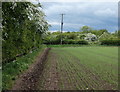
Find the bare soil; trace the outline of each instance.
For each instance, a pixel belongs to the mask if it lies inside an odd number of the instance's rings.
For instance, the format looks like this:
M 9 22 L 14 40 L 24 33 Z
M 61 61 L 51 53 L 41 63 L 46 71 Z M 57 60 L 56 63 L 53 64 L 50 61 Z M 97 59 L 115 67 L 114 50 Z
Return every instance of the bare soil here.
M 42 54 L 43 55 L 39 55 L 37 58 L 35 63 L 30 66 L 28 70 L 18 77 L 20 78 L 16 80 L 15 84 L 12 89 L 13 90 L 38 90 L 36 88 L 38 80 L 39 80 L 39 76 L 40 76 L 44 67 L 44 64 L 45 62 L 50 49 L 51 48 L 46 48 Z

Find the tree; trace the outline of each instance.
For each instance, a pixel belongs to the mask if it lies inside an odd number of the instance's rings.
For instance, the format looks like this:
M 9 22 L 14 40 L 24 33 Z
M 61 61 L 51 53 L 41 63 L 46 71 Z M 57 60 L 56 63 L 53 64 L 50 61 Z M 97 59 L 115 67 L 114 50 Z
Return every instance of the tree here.
M 99 36 L 103 34 L 104 33 L 109 33 L 107 29 L 100 29 L 99 31 L 98 29 L 98 34 Z
M 81 36 L 80 34 L 80 39 L 84 39 L 86 37 L 83 33 Z
M 2 44 L 3 61 L 7 61 L 21 54 L 27 53 L 34 48 L 38 48 L 42 42 L 42 34 L 44 34 L 48 29 L 48 24 L 45 19 L 45 14 L 37 7 L 42 8 L 40 3 L 36 5 L 29 2 L 3 2 L 2 5 L 2 11 L 3 19 L 2 24 L 3 28 L 2 35 L 3 46 Z
M 84 26 L 79 30 L 83 32 L 81 33 L 89 33 L 92 29 L 92 28 L 88 26 Z
M 70 33 L 67 35 L 67 39 L 76 39 L 77 37 L 78 36 L 74 33 Z

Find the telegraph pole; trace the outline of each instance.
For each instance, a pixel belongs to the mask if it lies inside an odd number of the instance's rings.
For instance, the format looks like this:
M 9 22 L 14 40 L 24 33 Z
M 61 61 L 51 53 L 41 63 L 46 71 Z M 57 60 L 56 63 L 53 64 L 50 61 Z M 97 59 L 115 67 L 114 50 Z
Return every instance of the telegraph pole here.
M 61 21 L 61 43 L 60 43 L 62 46 L 62 38 L 63 26 L 63 16 L 66 14 L 61 14 L 61 18 L 62 16 Z

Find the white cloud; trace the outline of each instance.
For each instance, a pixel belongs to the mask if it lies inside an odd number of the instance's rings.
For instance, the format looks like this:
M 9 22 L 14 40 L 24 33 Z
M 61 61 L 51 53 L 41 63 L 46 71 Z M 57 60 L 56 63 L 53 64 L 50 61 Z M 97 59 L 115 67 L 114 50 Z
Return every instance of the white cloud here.
M 119 2 L 119 0 L 1 0 L 1 2 L 15 2 L 13 1 L 20 2 Z
M 41 2 L 119 2 L 119 0 L 38 0 Z
M 81 26 L 86 25 L 90 26 L 96 29 L 107 29 L 111 31 L 116 29 L 112 27 L 115 26 L 117 27 L 117 20 L 118 7 L 118 3 L 108 2 L 110 3 L 104 2 L 78 2 L 80 3 L 74 2 L 56 2 L 58 3 L 53 2 L 49 3 L 43 2 L 42 5 L 43 3 L 45 14 L 47 15 L 47 19 L 52 26 L 50 29 L 50 30 L 54 30 L 60 29 L 61 17 L 60 13 L 65 13 L 66 15 L 64 17 L 64 29 L 69 31 L 70 30 L 74 30 L 78 31 Z M 109 27 L 111 26 L 112 28 Z
M 55 30 L 50 30 L 47 32 L 51 32 L 51 33 L 55 32 L 59 32 L 61 31 Z M 64 34 L 64 32 L 68 32 L 69 31 L 64 31 L 66 30 L 62 31 Z
M 83 26 L 83 24 L 75 23 L 64 23 L 64 25 L 69 26 Z
M 58 22 L 47 22 L 51 25 L 60 25 L 60 23 Z
M 107 9 L 95 11 L 94 14 L 98 16 L 116 16 L 117 14 L 117 12 L 116 11 L 109 8 L 107 8 Z
M 85 26 L 83 24 L 75 23 L 64 23 L 65 26 Z M 51 25 L 60 25 L 62 23 L 58 22 L 47 22 Z
M 46 14 L 46 15 L 50 15 L 55 14 L 56 16 L 56 14 L 58 15 L 62 13 L 65 13 L 67 17 L 72 15 L 69 14 L 75 15 L 73 16 L 80 14 L 80 15 L 89 13 L 92 14 L 90 13 L 101 16 L 105 15 L 110 16 L 117 15 L 117 13 L 118 11 L 116 7 L 119 7 L 116 5 L 118 5 L 117 3 L 115 4 L 116 3 L 112 4 L 110 2 L 110 6 L 108 3 L 105 3 L 101 2 L 103 3 L 93 2 L 86 2 L 88 3 L 83 2 L 75 3 L 77 2 L 70 3 L 66 2 L 68 3 L 64 2 L 65 3 L 58 2 L 60 3 L 56 3 L 50 6 L 46 6 L 45 8 L 47 9 L 44 9 Z
M 59 4 L 60 5 L 55 4 L 57 5 L 53 5 L 46 9 L 45 8 L 45 12 L 48 16 L 49 13 L 49 15 L 54 13 L 58 14 L 65 13 L 72 9 L 73 9 L 73 7 L 69 5 Z

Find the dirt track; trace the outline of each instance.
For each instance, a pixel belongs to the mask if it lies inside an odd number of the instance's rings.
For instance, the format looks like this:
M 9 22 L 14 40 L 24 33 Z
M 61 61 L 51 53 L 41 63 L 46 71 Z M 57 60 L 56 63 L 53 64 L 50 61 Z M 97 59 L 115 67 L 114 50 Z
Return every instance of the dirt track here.
M 43 55 L 39 55 L 37 58 L 35 63 L 29 67 L 29 68 L 25 73 L 20 76 L 18 80 L 16 80 L 15 84 L 12 89 L 13 90 L 37 90 L 36 87 L 41 73 L 44 67 L 44 64 L 50 49 L 51 48 L 46 48 L 42 54 Z

